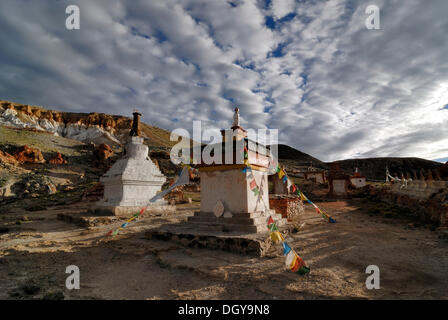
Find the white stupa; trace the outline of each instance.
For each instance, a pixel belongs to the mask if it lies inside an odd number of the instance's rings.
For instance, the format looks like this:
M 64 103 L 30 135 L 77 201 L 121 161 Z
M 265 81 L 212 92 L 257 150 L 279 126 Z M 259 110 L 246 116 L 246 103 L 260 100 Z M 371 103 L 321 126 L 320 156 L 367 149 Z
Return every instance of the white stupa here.
M 139 136 L 139 113 L 135 111 L 133 125 L 129 139 L 125 146 L 124 156 L 113 165 L 100 179 L 104 186 L 104 196 L 102 200 L 96 203 L 95 210 L 96 213 L 118 215 L 128 215 L 136 212 L 143 207 L 150 204 L 149 200 L 155 196 L 161 189 L 162 185 L 166 182 L 166 178 L 148 156 L 148 147 L 143 142 L 143 138 Z M 164 200 L 159 200 L 150 205 L 153 206 L 166 204 Z

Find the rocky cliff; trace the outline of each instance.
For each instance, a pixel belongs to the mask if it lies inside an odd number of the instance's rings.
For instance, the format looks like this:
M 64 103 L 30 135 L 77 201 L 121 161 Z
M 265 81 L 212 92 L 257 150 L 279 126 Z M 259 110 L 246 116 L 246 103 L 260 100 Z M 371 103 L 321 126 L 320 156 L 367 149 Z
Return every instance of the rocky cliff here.
M 121 145 L 127 136 L 132 122 L 130 118 L 126 117 L 101 113 L 77 113 L 48 110 L 40 107 L 21 104 L 0 100 L 0 125 L 49 132 L 55 135 L 80 141 L 86 143 L 92 142 L 96 144 Z M 142 123 L 142 135 L 148 139 L 148 144 L 157 147 L 168 147 L 175 144 L 169 140 L 170 133 L 162 129 Z

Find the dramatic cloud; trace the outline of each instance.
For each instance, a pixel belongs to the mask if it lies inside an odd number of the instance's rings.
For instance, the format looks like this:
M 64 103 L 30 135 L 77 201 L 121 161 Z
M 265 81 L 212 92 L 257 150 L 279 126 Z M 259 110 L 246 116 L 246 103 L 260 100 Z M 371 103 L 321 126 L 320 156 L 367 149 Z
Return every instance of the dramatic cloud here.
M 447 156 L 448 134 L 448 44 L 446 40 L 448 4 L 446 0 L 396 0 L 342 1 L 247 0 L 219 1 L 202 0 L 128 1 L 41 1 L 3 0 L 0 5 L 0 98 L 74 112 L 100 112 L 129 115 L 135 107 L 144 113 L 144 121 L 170 130 L 180 127 L 191 130 L 193 120 L 203 120 L 203 127 L 219 129 L 229 127 L 232 117 L 232 106 L 240 106 L 243 126 L 250 128 L 279 128 L 279 140 L 325 161 L 356 157 L 415 156 L 431 159 L 441 159 Z M 78 5 L 81 12 L 81 29 L 69 31 L 65 27 L 65 8 L 70 4 Z M 367 5 L 377 5 L 381 10 L 381 30 L 368 30 L 365 26 Z

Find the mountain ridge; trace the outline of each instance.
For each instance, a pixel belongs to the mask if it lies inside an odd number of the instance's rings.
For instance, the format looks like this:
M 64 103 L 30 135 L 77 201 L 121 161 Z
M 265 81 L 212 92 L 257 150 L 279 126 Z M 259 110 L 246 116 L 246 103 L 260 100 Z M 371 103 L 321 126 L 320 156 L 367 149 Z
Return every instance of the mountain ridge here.
M 414 171 L 418 173 L 422 168 L 426 172 L 429 170 L 434 170 L 442 167 L 443 163 L 416 157 L 385 157 L 339 160 L 331 162 L 324 162 L 312 156 L 290 146 L 278 144 L 278 157 L 281 163 L 291 170 L 311 166 L 318 169 L 329 170 L 332 163 L 339 163 L 340 168 L 347 174 L 353 174 L 356 168 L 370 180 L 385 180 L 386 172 L 386 166 L 393 176 L 410 173 L 412 176 Z

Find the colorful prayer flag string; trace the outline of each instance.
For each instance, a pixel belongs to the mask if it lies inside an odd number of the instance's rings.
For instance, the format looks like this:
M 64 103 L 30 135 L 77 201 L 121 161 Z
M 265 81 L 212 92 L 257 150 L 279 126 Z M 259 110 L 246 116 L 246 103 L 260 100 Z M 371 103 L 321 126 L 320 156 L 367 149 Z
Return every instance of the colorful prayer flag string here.
M 283 236 L 280 232 L 274 220 L 270 214 L 267 220 L 267 226 L 270 232 L 270 236 L 271 240 L 275 243 L 281 242 L 284 250 L 284 256 L 285 254 L 288 258 L 288 254 L 293 253 L 293 258 L 291 262 L 287 264 L 291 271 L 295 272 L 301 275 L 306 274 L 310 272 L 310 268 L 306 266 L 305 262 L 303 260 L 289 245 L 286 241 Z M 250 174 L 246 177 L 250 180 L 249 185 L 254 194 L 259 197 L 266 208 L 268 208 L 261 195 L 260 191 L 261 189 L 256 182 L 254 175 L 252 174 L 252 170 L 250 166 L 246 165 L 247 166 L 241 170 L 245 173 L 249 172 Z M 282 175 L 286 177 L 286 182 L 288 181 L 286 175 L 284 174 Z M 278 172 L 280 175 L 279 167 L 277 165 Z
M 285 171 L 278 166 L 278 175 L 279 177 L 283 182 L 291 185 L 292 192 L 297 194 L 303 201 L 307 202 L 315 207 L 317 213 L 319 214 L 330 223 L 336 223 L 336 220 L 330 216 L 325 212 L 319 208 L 300 191 L 296 184 L 291 181 L 287 175 Z
M 283 255 L 286 256 L 285 264 L 292 272 L 297 273 L 301 275 L 304 275 L 310 272 L 310 268 L 306 264 L 302 258 L 293 250 L 285 240 L 281 233 L 279 232 L 277 227 L 274 221 L 270 215 L 267 222 L 268 228 L 271 231 L 270 236 L 271 240 L 275 243 L 282 242 L 283 250 Z

